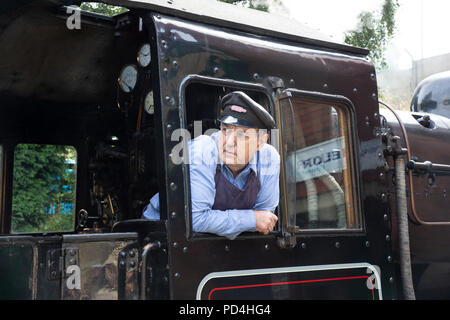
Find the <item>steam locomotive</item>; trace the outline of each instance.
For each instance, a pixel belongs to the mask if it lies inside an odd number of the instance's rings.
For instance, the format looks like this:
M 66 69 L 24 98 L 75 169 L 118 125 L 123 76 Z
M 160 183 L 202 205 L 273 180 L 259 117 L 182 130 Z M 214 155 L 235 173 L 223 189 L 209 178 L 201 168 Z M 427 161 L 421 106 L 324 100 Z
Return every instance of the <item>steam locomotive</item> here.
M 448 163 L 450 134 L 448 77 L 424 81 L 415 92 L 411 112 L 399 112 L 378 100 L 376 72 L 366 50 L 341 44 L 293 20 L 213 1 L 105 0 L 106 4 L 125 7 L 129 10 L 111 17 L 81 10 L 64 0 L 25 0 L 0 3 L 0 97 L 0 299 L 205 299 L 450 299 L 450 236 Z M 211 234 L 195 233 L 192 228 L 188 163 L 173 161 L 181 142 L 180 129 L 192 138 L 218 128 L 221 97 L 232 91 L 242 90 L 266 108 L 275 117 L 278 128 L 271 133 L 270 143 L 279 151 L 281 162 L 277 229 L 267 235 L 247 232 L 232 240 Z M 142 213 L 151 197 L 159 191 L 161 220 L 142 219 Z

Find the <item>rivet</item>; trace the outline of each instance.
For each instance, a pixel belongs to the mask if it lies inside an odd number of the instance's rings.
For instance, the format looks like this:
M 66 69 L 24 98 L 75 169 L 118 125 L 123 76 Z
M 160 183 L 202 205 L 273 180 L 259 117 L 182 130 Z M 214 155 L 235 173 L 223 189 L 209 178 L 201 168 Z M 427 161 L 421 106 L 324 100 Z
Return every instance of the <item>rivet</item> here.
M 218 73 L 219 69 L 218 67 L 214 67 L 213 71 L 216 75 Z
M 171 218 L 175 218 L 176 216 L 176 212 L 171 212 Z
M 336 242 L 335 245 L 336 248 L 340 248 L 341 244 L 340 246 L 340 242 Z
M 368 241 L 366 241 L 365 244 L 366 247 L 370 247 L 370 242 Z
M 175 68 L 178 67 L 178 63 L 175 59 L 173 62 L 174 63 L 172 63 Z
M 375 74 L 373 73 L 370 74 L 371 79 L 375 79 Z
M 230 246 L 229 245 L 225 245 L 225 251 L 228 252 L 230 251 Z
M 166 75 L 168 72 L 168 68 L 163 68 L 163 71 Z
M 172 246 L 174 247 L 172 248 L 177 248 L 178 247 L 178 243 L 177 242 L 173 242 Z
M 254 73 L 253 76 L 254 79 L 257 80 L 260 78 L 258 73 Z
M 120 253 L 120 257 L 125 258 L 127 255 L 128 254 L 124 251 L 121 251 Z
M 376 111 L 374 114 L 374 118 L 378 118 L 378 113 Z
M 301 247 L 302 249 L 306 249 L 307 246 L 306 243 L 302 242 L 304 243 L 301 243 Z
M 183 253 L 187 253 L 188 251 L 188 247 L 183 247 Z
M 324 89 L 328 88 L 328 84 L 324 83 L 326 84 L 323 84 L 323 88 L 326 88 Z
M 69 264 L 72 265 L 76 264 L 76 259 L 75 258 L 71 258 L 69 261 Z
M 353 92 L 356 93 L 357 92 L 357 88 L 353 88 Z
M 385 202 L 387 198 L 386 194 L 384 193 L 383 192 L 380 196 L 382 201 Z
M 135 255 L 135 250 L 130 250 L 129 255 L 130 257 L 134 257 Z
M 129 264 L 130 267 L 133 268 L 137 265 L 136 264 L 135 261 L 130 261 Z
M 386 235 L 385 240 L 386 238 L 386 240 L 388 243 L 391 239 L 390 235 Z
M 69 252 L 69 253 L 71 256 L 75 256 L 76 252 L 74 249 L 70 249 Z
M 394 278 L 393 277 L 389 277 L 388 281 L 390 281 L 388 282 L 392 284 L 394 282 Z
M 384 214 L 383 219 L 386 221 L 388 221 L 388 215 L 386 214 Z
M 379 151 L 378 156 L 380 159 L 383 157 L 383 154 L 380 152 Z
M 392 262 L 392 257 L 390 256 L 388 256 L 387 259 L 388 262 Z
M 266 245 L 264 246 L 265 250 L 269 250 L 269 248 L 270 248 L 268 244 L 264 244 Z
M 166 45 L 166 41 L 164 40 L 162 40 L 161 43 L 163 46 Z
M 173 182 L 171 182 L 170 185 L 170 189 L 174 191 L 178 188 L 177 187 L 175 183 Z
M 180 273 L 176 272 L 174 275 L 174 276 L 176 279 L 180 279 L 181 276 Z
M 126 265 L 125 261 L 123 260 L 122 259 L 119 263 L 119 267 L 124 268 Z
M 295 80 L 294 79 L 290 79 L 289 83 L 290 83 L 291 86 L 294 86 L 295 84 Z
M 385 177 L 383 172 L 382 171 L 379 175 L 380 179 L 383 180 L 384 180 Z
M 373 92 L 372 97 L 375 101 L 377 99 L 377 95 L 378 94 L 374 93 Z

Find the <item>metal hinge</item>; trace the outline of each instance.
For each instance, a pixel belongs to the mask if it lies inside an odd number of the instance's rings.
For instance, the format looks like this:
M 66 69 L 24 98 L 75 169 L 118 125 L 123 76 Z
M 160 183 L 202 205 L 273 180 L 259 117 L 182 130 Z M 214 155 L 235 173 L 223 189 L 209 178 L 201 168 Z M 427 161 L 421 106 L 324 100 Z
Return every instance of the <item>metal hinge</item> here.
M 66 277 L 66 268 L 71 265 L 79 265 L 79 248 L 65 248 L 61 249 L 49 250 L 47 252 L 47 266 L 46 271 L 48 280 L 58 280 L 62 279 Z

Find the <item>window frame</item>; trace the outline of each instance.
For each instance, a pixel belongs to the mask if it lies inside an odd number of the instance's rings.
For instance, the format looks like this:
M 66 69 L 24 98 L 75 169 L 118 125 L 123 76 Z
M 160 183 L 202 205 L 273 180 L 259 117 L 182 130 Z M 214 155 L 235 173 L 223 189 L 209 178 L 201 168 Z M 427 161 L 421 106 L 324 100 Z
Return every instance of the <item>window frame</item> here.
M 261 84 L 240 81 L 228 79 L 221 79 L 208 77 L 195 74 L 192 74 L 185 77 L 181 83 L 179 89 L 179 95 L 180 99 L 179 104 L 180 121 L 182 129 L 187 129 L 186 88 L 191 84 L 195 83 L 221 87 L 233 88 L 235 90 L 250 90 L 262 93 L 266 96 L 269 103 L 269 108 L 268 112 L 275 118 L 275 102 L 265 86 Z M 184 175 L 183 175 L 185 206 L 185 213 L 186 237 L 188 241 L 209 240 L 229 240 L 225 237 L 209 233 L 201 233 L 193 232 L 192 227 L 192 210 L 190 188 L 190 173 L 188 164 L 182 163 Z M 244 232 L 238 235 L 234 240 L 252 239 L 259 238 L 272 238 L 281 235 L 282 231 L 281 224 L 278 223 L 275 230 L 267 235 L 262 234 L 258 232 Z M 281 187 L 280 189 L 280 201 L 274 213 L 280 219 L 281 214 L 280 210 L 281 200 Z M 278 153 L 281 151 L 277 149 Z
M 346 122 L 347 128 L 347 137 L 345 137 L 348 148 L 347 155 L 347 160 L 352 188 L 353 211 L 355 220 L 358 221 L 359 227 L 351 229 L 347 228 L 342 229 L 332 228 L 303 229 L 299 227 L 294 233 L 296 237 L 309 236 L 337 235 L 350 234 L 366 234 L 366 229 L 361 199 L 360 168 L 358 153 L 358 138 L 357 133 L 356 110 L 351 100 L 341 95 L 332 95 L 320 92 L 314 92 L 290 88 L 286 88 L 278 98 L 278 105 L 281 105 L 281 100 L 288 99 L 292 106 L 292 98 L 295 97 L 315 103 L 333 106 L 336 105 L 344 110 L 347 115 L 346 119 L 342 120 Z M 280 177 L 280 184 L 284 184 L 280 189 L 280 204 L 282 212 L 287 212 L 287 196 L 284 191 L 288 189 L 286 181 Z M 280 153 L 282 170 L 285 170 L 285 155 Z M 284 141 L 284 130 L 280 127 L 280 136 Z
M 8 219 L 7 232 L 8 235 L 16 236 L 29 235 L 48 235 L 71 234 L 76 233 L 77 222 L 77 207 L 79 196 L 78 185 L 80 182 L 80 153 L 75 143 L 60 141 L 43 141 L 33 140 L 29 141 L 17 140 L 10 144 L 9 152 L 10 154 L 10 162 L 8 171 L 10 175 L 8 186 L 11 189 L 7 196 L 9 205 L 7 212 Z M 73 225 L 70 230 L 60 231 L 49 231 L 27 232 L 12 232 L 12 223 L 13 209 L 12 211 L 13 195 L 14 181 L 13 177 L 15 152 L 17 146 L 22 144 L 52 145 L 59 145 L 73 148 L 76 153 L 76 164 L 75 185 L 73 189 L 74 206 L 73 209 Z

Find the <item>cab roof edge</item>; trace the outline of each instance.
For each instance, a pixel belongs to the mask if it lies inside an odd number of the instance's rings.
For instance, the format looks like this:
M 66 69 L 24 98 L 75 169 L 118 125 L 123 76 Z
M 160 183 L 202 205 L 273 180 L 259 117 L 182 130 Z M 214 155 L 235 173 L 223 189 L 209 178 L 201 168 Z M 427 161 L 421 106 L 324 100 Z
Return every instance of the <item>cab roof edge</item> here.
M 160 13 L 219 26 L 231 28 L 246 32 L 252 33 L 265 36 L 269 36 L 326 48 L 364 56 L 370 54 L 367 49 L 352 46 L 334 41 L 332 38 L 293 19 L 274 14 L 241 7 L 234 5 L 217 1 L 209 0 L 184 1 L 180 0 L 103 0 L 104 3 L 117 6 L 122 6 L 130 8 L 145 9 Z

